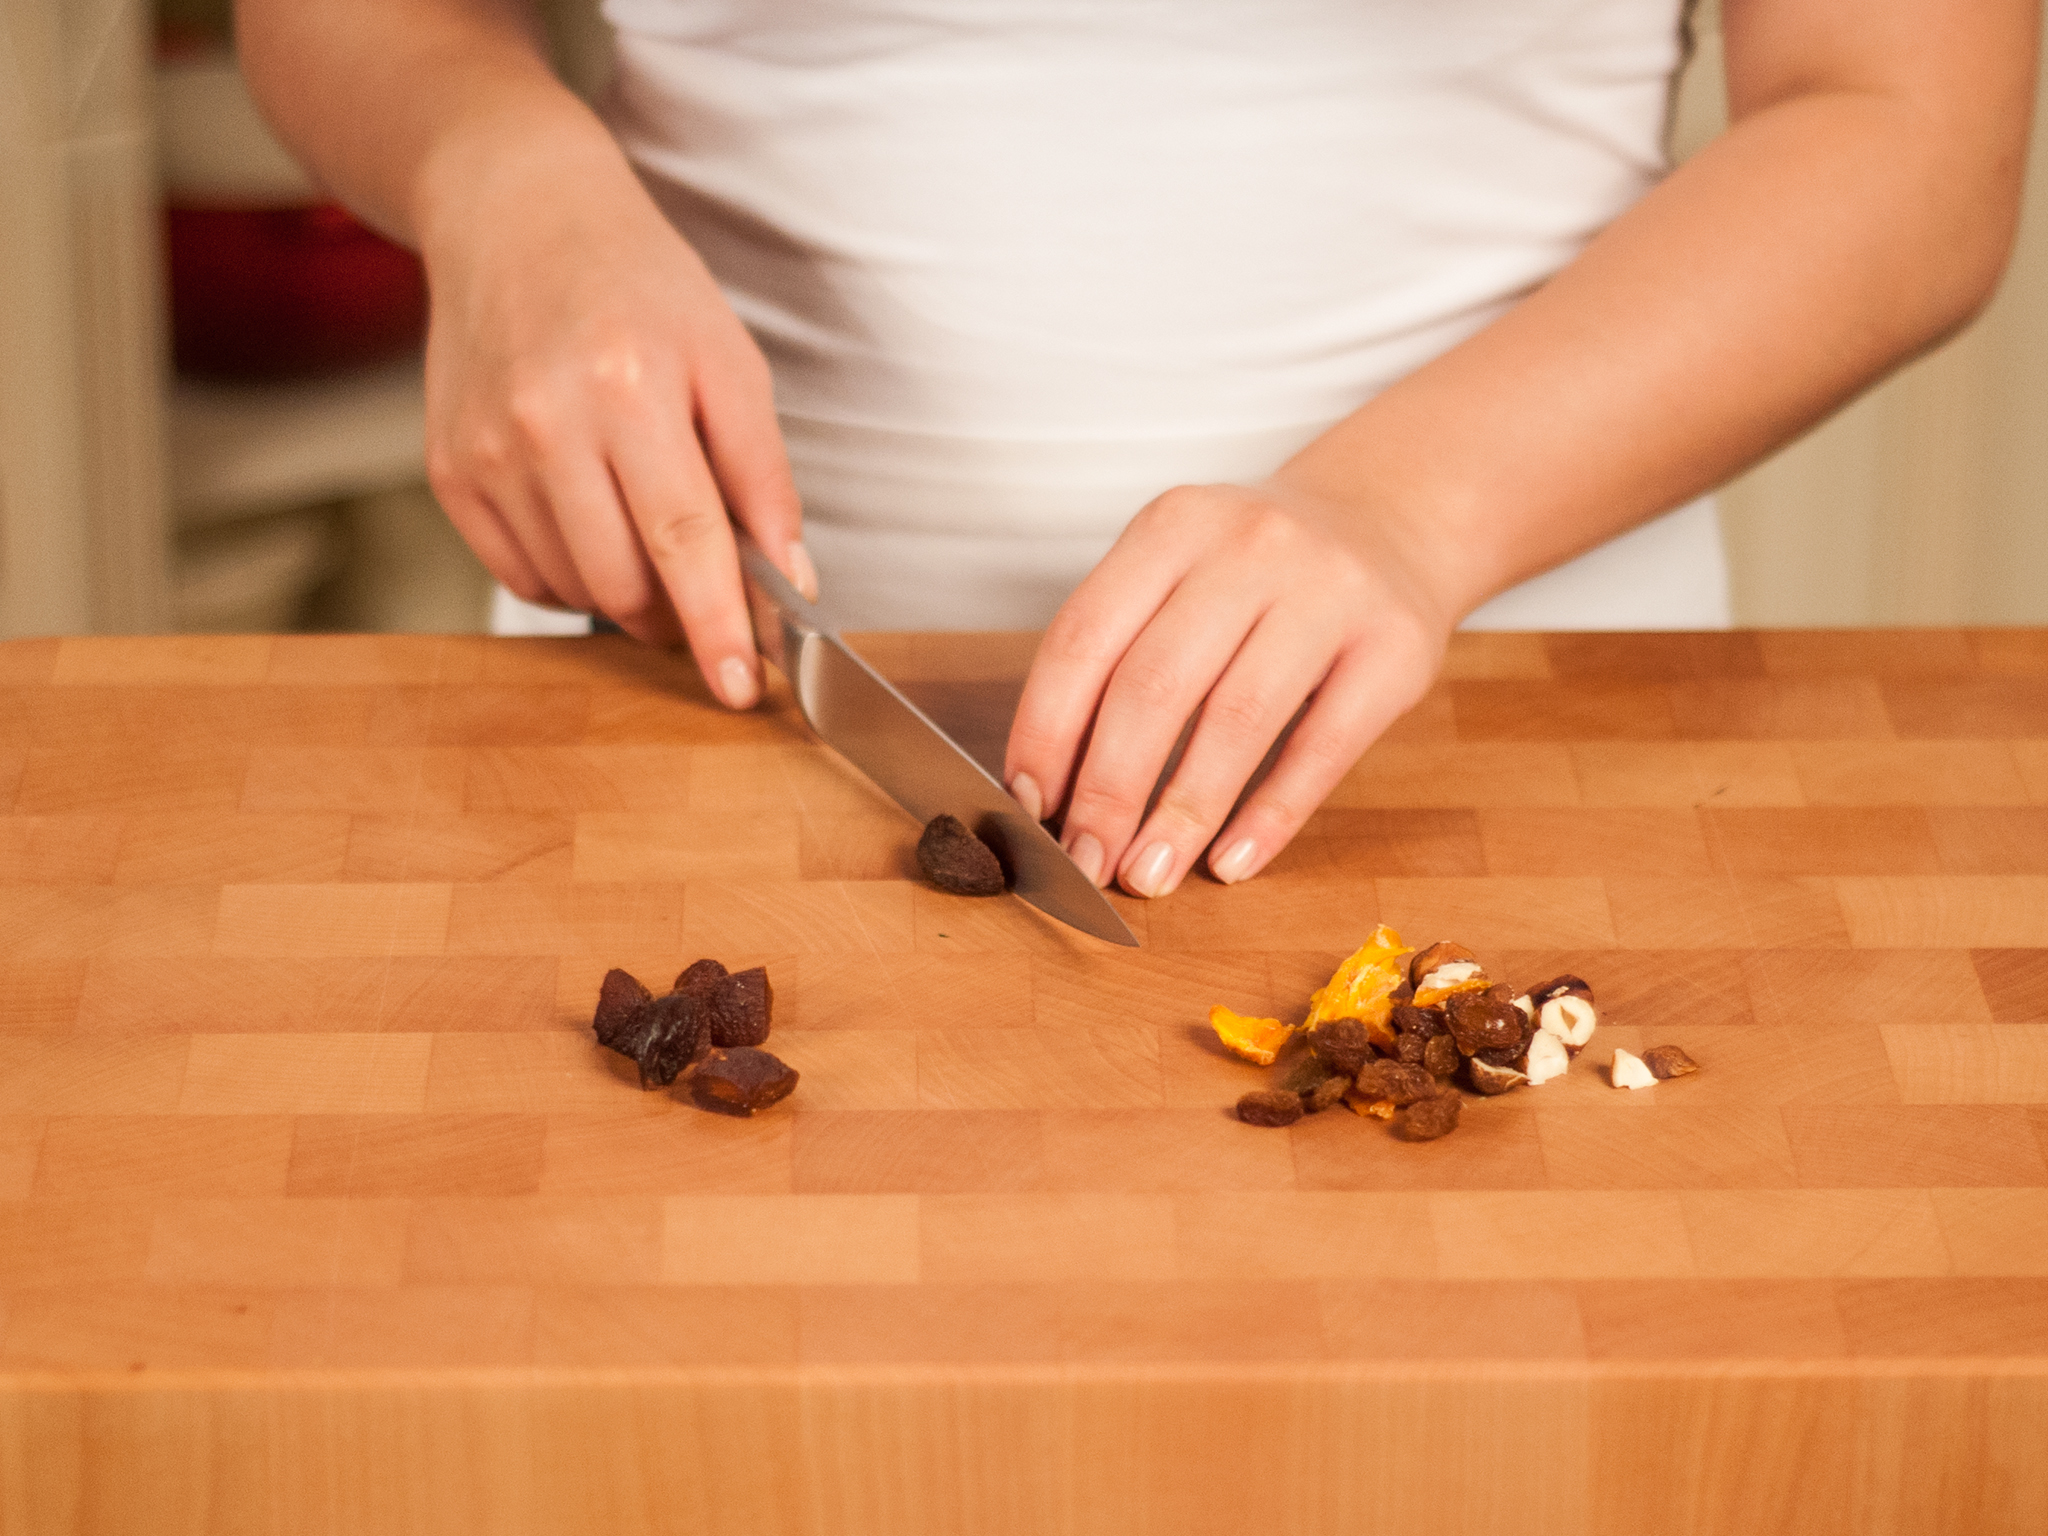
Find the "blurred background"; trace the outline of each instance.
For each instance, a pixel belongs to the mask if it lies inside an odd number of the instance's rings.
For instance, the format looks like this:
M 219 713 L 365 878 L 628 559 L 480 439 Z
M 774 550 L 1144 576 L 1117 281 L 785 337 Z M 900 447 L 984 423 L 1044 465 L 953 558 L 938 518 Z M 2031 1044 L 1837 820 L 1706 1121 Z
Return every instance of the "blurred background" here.
M 256 117 L 235 67 L 227 0 L 5 0 L 0 6 L 0 634 L 268 630 L 462 631 L 484 627 L 490 583 L 424 487 L 419 350 L 425 295 L 417 263 L 321 198 Z M 1757 625 L 2048 623 L 2048 152 L 2037 122 L 2025 225 L 2002 295 L 1973 327 L 1723 492 L 1739 622 Z M 1673 151 L 1682 159 L 1724 124 L 1717 4 L 1705 0 L 1673 123 Z M 587 95 L 602 88 L 609 42 L 592 0 L 545 0 L 561 73 Z

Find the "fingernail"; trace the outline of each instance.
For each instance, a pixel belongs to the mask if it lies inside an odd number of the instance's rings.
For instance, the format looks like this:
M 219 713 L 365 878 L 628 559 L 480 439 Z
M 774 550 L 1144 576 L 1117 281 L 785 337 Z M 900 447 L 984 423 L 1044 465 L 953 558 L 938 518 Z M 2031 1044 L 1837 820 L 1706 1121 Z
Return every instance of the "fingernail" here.
M 1256 850 L 1255 842 L 1248 837 L 1236 842 L 1211 863 L 1211 871 L 1218 880 L 1226 884 L 1236 883 L 1244 878 L 1249 872 Z
M 1125 882 L 1136 893 L 1149 898 L 1165 895 L 1169 888 L 1167 882 L 1174 855 L 1172 847 L 1163 841 L 1148 846 L 1131 867 Z
M 719 664 L 718 672 L 720 687 L 726 702 L 735 709 L 749 708 L 756 700 L 758 691 L 752 669 L 739 657 L 728 657 Z
M 1081 832 L 1071 840 L 1066 849 L 1071 859 L 1092 884 L 1100 888 L 1102 881 L 1103 847 L 1091 833 Z
M 818 595 L 818 580 L 815 567 L 802 541 L 794 541 L 788 546 L 787 561 L 796 586 L 807 599 L 815 601 Z
M 1023 810 L 1035 821 L 1043 821 L 1043 808 L 1041 792 L 1034 779 L 1027 773 L 1019 772 L 1010 781 L 1009 792 Z

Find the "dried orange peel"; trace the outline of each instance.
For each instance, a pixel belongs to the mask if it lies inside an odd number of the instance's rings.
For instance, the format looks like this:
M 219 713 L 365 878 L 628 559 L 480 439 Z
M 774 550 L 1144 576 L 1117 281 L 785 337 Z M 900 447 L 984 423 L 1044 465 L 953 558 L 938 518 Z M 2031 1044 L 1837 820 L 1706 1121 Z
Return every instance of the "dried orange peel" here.
M 1210 1009 L 1209 1020 L 1221 1043 L 1235 1055 L 1261 1066 L 1272 1066 L 1279 1050 L 1295 1032 L 1294 1028 L 1274 1019 L 1240 1015 L 1218 1004 Z
M 1401 959 L 1410 952 L 1397 932 L 1382 923 L 1364 945 L 1341 964 L 1327 985 L 1314 993 L 1305 1026 L 1311 1029 L 1338 1018 L 1355 1018 L 1368 1025 L 1384 1024 L 1391 1014 L 1393 994 L 1405 977 Z

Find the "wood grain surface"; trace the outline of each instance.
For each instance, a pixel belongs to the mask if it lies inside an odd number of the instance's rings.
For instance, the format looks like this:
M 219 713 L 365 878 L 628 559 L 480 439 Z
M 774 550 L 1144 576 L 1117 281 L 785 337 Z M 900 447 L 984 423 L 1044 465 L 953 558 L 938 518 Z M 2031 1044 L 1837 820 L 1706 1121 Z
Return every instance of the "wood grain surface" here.
M 1012 901 L 951 898 L 912 879 L 910 821 L 808 735 L 784 700 L 737 718 L 711 706 L 686 665 L 615 640 L 259 637 L 11 642 L 0 658 L 0 1532 L 618 1532 L 2040 1532 L 2048 1523 L 2048 636 L 1918 632 L 1458 637 L 1443 681 L 1371 751 L 1261 879 L 1118 904 L 1144 947 L 1101 946 Z M 1206 1038 L 1210 1004 L 1299 1017 L 1309 991 L 1381 920 L 1417 943 L 1453 936 L 1522 984 L 1570 969 L 1596 987 L 1604 1025 L 1566 1079 L 1469 1106 L 1456 1136 L 1417 1146 L 1340 1111 L 1276 1132 L 1238 1124 L 1228 1106 L 1262 1078 Z M 749 1122 L 641 1090 L 587 1033 L 599 976 L 620 964 L 659 985 L 701 954 L 771 970 L 777 1051 L 804 1074 L 795 1099 Z M 860 646 L 980 753 L 998 753 L 1029 636 L 869 636 Z M 1614 1092 L 1596 1070 L 1614 1049 L 1670 1042 L 1705 1070 L 1645 1092 Z

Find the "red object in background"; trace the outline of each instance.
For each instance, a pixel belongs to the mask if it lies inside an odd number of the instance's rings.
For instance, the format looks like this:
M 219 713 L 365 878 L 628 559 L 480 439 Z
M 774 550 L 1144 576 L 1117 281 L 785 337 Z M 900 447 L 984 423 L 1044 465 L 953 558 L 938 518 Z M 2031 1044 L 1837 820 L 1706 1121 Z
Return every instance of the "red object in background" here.
M 415 254 L 382 238 L 335 203 L 293 207 L 171 207 L 166 210 L 174 359 L 181 372 L 236 379 L 274 379 L 342 370 L 390 359 L 417 348 L 424 334 L 428 295 L 423 268 Z

